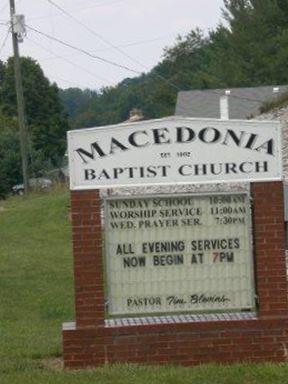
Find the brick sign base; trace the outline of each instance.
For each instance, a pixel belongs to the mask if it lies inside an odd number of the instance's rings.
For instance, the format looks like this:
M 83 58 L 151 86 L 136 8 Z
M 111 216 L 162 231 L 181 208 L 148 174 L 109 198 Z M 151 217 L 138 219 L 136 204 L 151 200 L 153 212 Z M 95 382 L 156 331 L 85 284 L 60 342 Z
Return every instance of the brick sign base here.
M 245 361 L 255 362 L 288 360 L 288 312 L 286 266 L 285 261 L 285 241 L 283 187 L 281 182 L 252 183 L 251 188 L 253 203 L 253 229 L 256 291 L 258 298 L 257 313 L 247 313 L 167 316 L 125 319 L 105 320 L 102 254 L 102 232 L 100 215 L 101 203 L 98 191 L 73 191 L 71 196 L 72 206 L 73 242 L 75 282 L 76 322 L 63 324 L 63 349 L 65 368 L 81 368 L 119 362 L 156 364 L 173 363 L 188 365 L 213 362 L 226 363 Z

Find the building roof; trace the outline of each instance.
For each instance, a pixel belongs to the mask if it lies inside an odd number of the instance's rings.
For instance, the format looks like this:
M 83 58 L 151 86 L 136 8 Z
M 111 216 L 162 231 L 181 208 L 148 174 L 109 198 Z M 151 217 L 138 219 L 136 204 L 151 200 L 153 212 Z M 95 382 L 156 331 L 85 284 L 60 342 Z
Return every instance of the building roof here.
M 253 117 L 260 113 L 260 108 L 264 103 L 275 99 L 288 90 L 288 85 L 284 86 L 279 86 L 275 87 L 271 86 L 267 86 L 243 88 L 217 89 L 211 90 L 203 90 L 181 91 L 178 94 L 175 115 L 198 118 L 220 118 L 220 97 L 229 94 L 229 119 L 245 119 Z

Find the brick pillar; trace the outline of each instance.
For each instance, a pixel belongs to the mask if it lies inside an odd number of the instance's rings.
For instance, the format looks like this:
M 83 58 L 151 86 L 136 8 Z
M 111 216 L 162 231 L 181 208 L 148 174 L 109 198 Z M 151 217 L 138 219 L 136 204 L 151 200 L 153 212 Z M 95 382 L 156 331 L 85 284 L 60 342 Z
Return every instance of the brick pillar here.
M 76 328 L 92 328 L 104 324 L 104 297 L 103 274 L 102 251 L 101 205 L 98 189 L 91 191 L 71 191 L 71 206 L 73 233 L 74 270 L 75 282 Z
M 74 368 L 94 367 L 110 363 L 182 364 L 189 365 L 208 363 L 228 363 L 246 361 L 250 362 L 279 361 L 287 362 L 288 328 L 288 310 L 284 239 L 284 220 L 283 187 L 281 182 L 265 182 L 251 185 L 254 207 L 254 225 L 253 232 L 254 242 L 256 287 L 259 297 L 259 313 L 250 317 L 238 315 L 227 320 L 227 316 L 216 320 L 212 317 L 206 321 L 197 320 L 189 322 L 162 323 L 156 322 L 130 325 L 126 322 L 104 327 L 104 300 L 102 258 L 102 237 L 99 191 L 72 192 L 72 208 L 76 306 L 76 323 L 66 323 L 63 328 L 63 352 L 65 367 Z
M 257 291 L 259 298 L 259 317 L 282 316 L 288 315 L 287 288 L 286 268 L 285 257 L 285 237 L 284 214 L 284 205 L 283 186 L 282 182 L 266 182 L 264 183 L 254 183 L 251 185 L 254 211 L 254 243 L 256 259 L 256 281 Z

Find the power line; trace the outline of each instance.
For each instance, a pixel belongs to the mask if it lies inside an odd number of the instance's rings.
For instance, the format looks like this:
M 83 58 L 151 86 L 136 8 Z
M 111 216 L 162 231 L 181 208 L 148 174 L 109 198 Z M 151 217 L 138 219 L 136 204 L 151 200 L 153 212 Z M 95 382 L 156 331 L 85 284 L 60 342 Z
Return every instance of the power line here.
M 125 65 L 122 65 L 94 54 L 81 48 L 75 46 L 69 43 L 67 43 L 55 37 L 51 36 L 32 27 L 26 25 L 27 28 L 47 38 L 81 53 L 98 60 L 103 62 L 128 71 L 138 75 L 142 75 L 143 73 L 137 70 L 131 68 Z M 230 94 L 229 97 L 234 98 L 255 102 L 259 102 L 262 103 L 262 100 L 239 96 Z M 171 86 L 181 92 L 181 89 L 162 76 L 155 73 L 153 75 L 159 77 Z M 61 11 L 66 13 L 66 11 L 60 7 L 51 0 L 47 0 L 47 1 L 61 10 Z M 219 92 L 211 89 L 206 90 L 219 96 Z M 111 43 L 107 42 L 113 49 L 119 50 L 119 47 L 115 46 Z M 78 22 L 86 28 L 90 28 L 85 26 L 82 22 Z M 91 30 L 93 34 L 99 35 L 95 31 Z M 78 21 L 71 15 L 67 13 L 70 17 Z
M 103 42 L 127 57 L 131 60 L 135 62 L 139 63 L 124 52 L 118 47 L 113 44 L 101 35 L 92 29 L 75 17 L 69 13 L 63 8 L 57 4 L 52 0 L 46 0 L 50 3 L 67 17 L 71 19 L 75 22 L 80 25 L 89 32 L 91 33 Z M 140 63 L 140 65 L 144 66 Z
M 119 68 L 127 70 L 134 73 L 138 75 L 142 75 L 142 73 L 126 66 L 122 65 L 95 55 L 90 52 L 77 47 L 63 41 L 55 37 L 49 35 L 34 28 L 27 25 L 26 26 L 27 28 L 47 38 L 57 42 L 76 51 L 80 52 L 88 56 L 97 60 L 101 61 Z M 230 94 L 229 97 L 234 98 L 250 101 L 263 103 L 262 102 L 262 100 L 245 97 Z M 213 93 L 219 96 L 219 92 L 216 91 L 211 89 L 206 89 L 205 91 Z
M 67 43 L 55 37 L 51 36 L 32 27 L 28 25 L 25 25 L 27 28 L 41 35 L 62 45 L 84 54 L 90 57 L 105 63 L 128 71 L 138 75 L 142 75 L 142 72 L 133 69 L 124 65 L 122 65 L 94 54 L 81 48 L 75 46 L 69 43 Z
M 126 57 L 133 62 L 141 66 L 147 70 L 149 70 L 149 68 L 145 65 L 136 59 L 132 57 L 124 51 L 117 46 L 113 44 L 107 39 L 94 30 L 89 27 L 81 21 L 69 13 L 67 11 L 52 0 L 47 0 L 47 1 L 69 18 L 73 20 L 75 22 L 80 25 L 99 39 L 103 42 L 108 45 L 112 48 L 116 50 L 124 56 Z M 154 71 L 151 75 L 160 79 L 175 89 L 179 91 L 181 90 L 181 89 L 163 76 L 159 74 L 154 70 Z
M 83 7 L 75 9 L 73 9 L 73 12 L 78 12 L 84 10 L 93 8 L 97 7 L 108 6 L 118 3 L 126 1 L 127 0 L 113 0 L 115 1 L 107 2 L 103 2 L 94 4 L 87 7 Z M 44 15 L 40 16 L 37 16 L 26 19 L 29 21 L 35 20 L 46 19 L 52 17 L 57 17 L 57 15 L 53 16 L 49 15 Z
M 29 41 L 43 49 L 44 51 L 49 52 L 56 58 L 58 58 L 62 60 L 79 69 L 80 69 L 86 73 L 90 74 L 93 77 L 104 82 L 107 82 L 113 84 L 111 81 L 105 78 L 103 78 L 97 75 L 92 72 L 81 66 L 80 66 L 72 61 L 71 61 L 60 55 L 56 54 L 48 48 L 35 41 L 30 38 L 26 37 Z
M 140 41 L 129 43 L 118 46 L 119 47 L 128 47 L 142 45 L 152 43 L 156 41 L 164 40 L 167 37 L 171 35 L 165 35 L 167 36 L 160 37 L 153 39 L 142 40 Z M 103 52 L 108 51 L 112 49 L 107 47 L 108 48 L 103 48 L 92 51 L 95 52 Z M 64 57 L 68 57 L 75 56 L 75 54 L 70 54 L 68 55 L 62 56 L 62 58 Z M 51 58 L 52 57 L 48 57 L 43 59 L 41 60 L 50 60 Z
M 135 46 L 152 43 L 158 41 L 164 40 L 165 39 L 169 36 L 175 36 L 171 34 L 172 35 L 167 35 L 151 39 L 143 40 L 138 41 L 124 44 L 117 46 L 117 48 L 124 48 L 128 47 Z M 111 49 L 114 47 L 109 47 L 111 48 L 104 48 L 96 50 L 98 52 L 106 51 Z

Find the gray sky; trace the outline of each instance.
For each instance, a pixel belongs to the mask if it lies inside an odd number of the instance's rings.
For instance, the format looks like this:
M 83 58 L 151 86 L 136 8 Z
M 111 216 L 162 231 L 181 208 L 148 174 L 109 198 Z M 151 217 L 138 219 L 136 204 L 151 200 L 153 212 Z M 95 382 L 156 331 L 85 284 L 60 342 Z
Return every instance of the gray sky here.
M 185 34 L 197 26 L 206 31 L 215 27 L 220 20 L 223 0 L 52 0 L 93 32 L 90 32 L 84 27 L 62 13 L 47 0 L 16 0 L 16 13 L 25 15 L 27 25 L 70 44 L 102 57 L 140 72 L 146 72 L 159 62 L 163 53 L 163 48 L 172 45 L 178 33 Z M 24 43 L 20 44 L 21 55 L 30 56 L 39 62 L 47 77 L 58 84 L 61 88 L 74 87 L 97 89 L 103 86 L 113 85 L 127 77 L 133 77 L 137 74 L 98 61 L 79 52 L 74 51 L 28 29 Z M 9 0 L 0 0 L 0 19 L 2 23 L 9 19 Z M 0 58 L 5 61 L 12 53 L 11 36 L 0 53 Z M 0 49 L 7 32 L 8 27 L 0 24 Z M 129 57 L 124 55 L 118 50 L 110 47 L 115 45 Z

